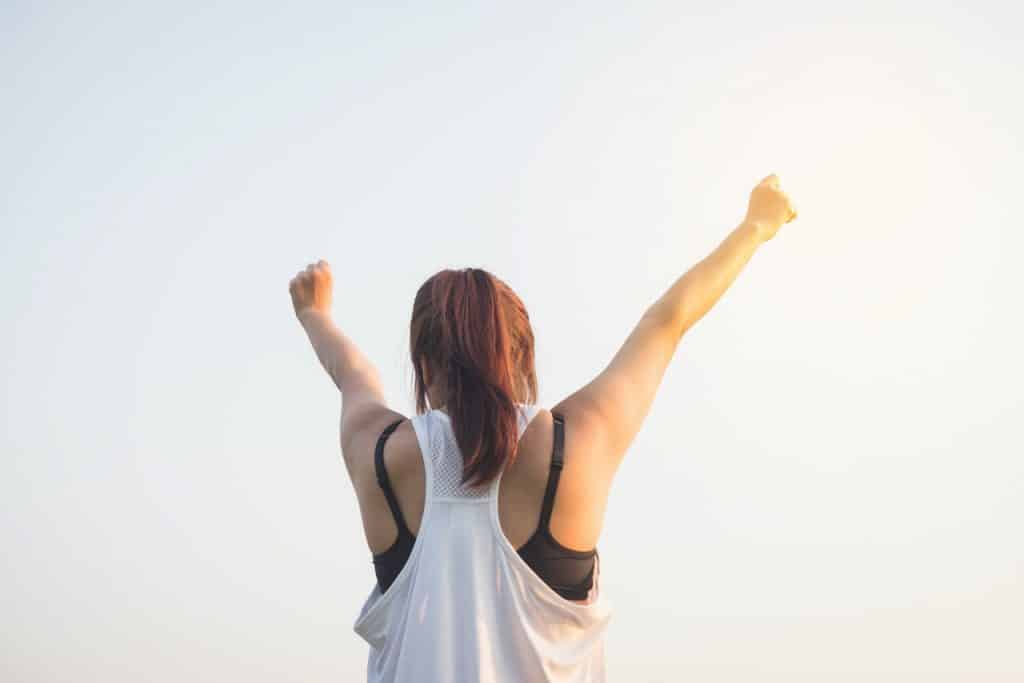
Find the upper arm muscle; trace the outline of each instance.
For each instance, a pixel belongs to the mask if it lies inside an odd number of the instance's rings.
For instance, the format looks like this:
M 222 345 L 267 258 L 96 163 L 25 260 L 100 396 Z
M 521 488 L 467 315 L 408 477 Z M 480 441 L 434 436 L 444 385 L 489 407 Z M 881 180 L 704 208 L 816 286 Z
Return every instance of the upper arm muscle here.
M 649 313 L 645 313 L 607 367 L 592 381 L 552 408 L 552 412 L 561 412 L 576 425 L 576 434 L 583 433 L 582 439 L 590 442 L 598 460 L 609 468 L 609 476 L 614 473 L 645 419 L 679 340 L 679 336 L 671 325 Z

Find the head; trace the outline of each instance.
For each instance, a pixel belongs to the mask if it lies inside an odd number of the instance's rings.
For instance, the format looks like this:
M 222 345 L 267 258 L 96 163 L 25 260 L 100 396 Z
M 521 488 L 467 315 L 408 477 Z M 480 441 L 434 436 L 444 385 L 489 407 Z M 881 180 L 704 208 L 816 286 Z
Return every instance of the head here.
M 410 348 L 415 377 L 416 408 L 419 414 L 430 408 L 441 408 L 448 414 L 464 459 L 463 482 L 472 485 L 486 484 L 495 478 L 507 461 L 515 457 L 518 435 L 517 403 L 536 403 L 538 390 L 534 361 L 534 337 L 527 312 L 520 298 L 501 280 L 482 269 L 467 268 L 458 270 L 445 269 L 430 277 L 418 290 L 414 302 L 410 331 Z

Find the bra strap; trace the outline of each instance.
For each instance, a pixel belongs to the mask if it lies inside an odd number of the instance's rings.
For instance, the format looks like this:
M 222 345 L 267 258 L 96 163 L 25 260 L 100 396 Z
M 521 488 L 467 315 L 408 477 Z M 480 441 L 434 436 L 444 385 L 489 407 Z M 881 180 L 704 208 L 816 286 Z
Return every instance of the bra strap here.
M 563 466 L 564 434 L 564 418 L 560 414 L 552 413 L 554 430 L 554 443 L 548 480 L 544 496 L 539 527 L 549 531 L 550 520 L 553 509 L 555 495 Z
M 412 535 L 407 526 L 392 487 L 384 464 L 383 455 L 384 445 L 387 439 L 405 418 L 400 418 L 386 427 L 378 438 L 375 451 L 375 467 L 377 480 L 382 490 L 398 527 L 399 537 L 403 534 Z

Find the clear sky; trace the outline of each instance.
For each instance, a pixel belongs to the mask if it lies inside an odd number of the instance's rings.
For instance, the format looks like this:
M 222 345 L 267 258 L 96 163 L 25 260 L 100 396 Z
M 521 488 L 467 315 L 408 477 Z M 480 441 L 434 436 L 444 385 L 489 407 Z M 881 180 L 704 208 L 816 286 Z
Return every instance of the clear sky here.
M 647 306 L 741 221 L 751 188 L 775 172 L 800 215 L 757 252 L 729 292 L 681 341 L 654 405 L 614 482 L 601 543 L 603 589 L 615 604 L 606 650 L 612 681 L 1019 681 L 1024 674 L 1024 419 L 1021 303 L 1024 17 L 1015 3 L 916 3 L 586 3 L 564 10 L 547 3 L 420 3 L 420 9 L 266 3 L 65 4 L 6 2 L 0 8 L 0 309 L 3 382 L 1 564 L 2 678 L 12 681 L 348 681 L 364 676 L 367 648 L 350 627 L 375 578 L 338 445 L 339 398 L 293 315 L 286 285 L 295 272 L 321 257 L 333 264 L 337 323 L 377 363 L 394 409 L 414 413 L 407 329 L 415 289 L 439 268 L 488 268 L 520 293 L 534 321 L 542 406 L 556 404 L 603 369 Z

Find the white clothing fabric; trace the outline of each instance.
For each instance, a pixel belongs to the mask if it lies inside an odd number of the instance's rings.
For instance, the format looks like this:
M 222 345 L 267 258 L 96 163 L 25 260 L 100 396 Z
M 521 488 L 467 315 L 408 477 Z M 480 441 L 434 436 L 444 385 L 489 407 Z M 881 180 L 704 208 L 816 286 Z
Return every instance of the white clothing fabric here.
M 501 530 L 498 508 L 499 477 L 486 486 L 476 490 L 459 484 L 462 460 L 448 416 L 437 408 L 411 418 L 424 460 L 426 486 L 423 518 L 408 560 L 384 594 L 375 583 L 354 624 L 354 629 L 370 646 L 367 668 L 367 683 L 605 683 L 604 636 L 614 606 L 599 587 L 599 554 L 592 587 L 586 601 L 569 601 L 549 587 L 520 556 Z M 519 438 L 540 408 L 520 403 Z

